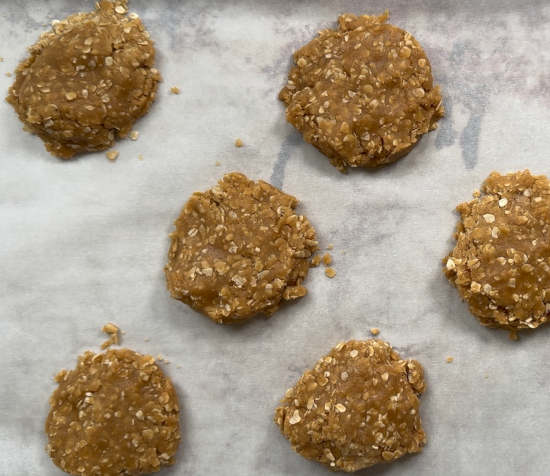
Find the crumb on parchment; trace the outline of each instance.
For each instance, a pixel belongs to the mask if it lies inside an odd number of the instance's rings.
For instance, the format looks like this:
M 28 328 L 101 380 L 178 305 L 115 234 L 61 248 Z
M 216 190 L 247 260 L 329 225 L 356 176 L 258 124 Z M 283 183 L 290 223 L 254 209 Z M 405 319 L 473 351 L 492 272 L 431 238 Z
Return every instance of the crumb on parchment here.
M 102 327 L 101 331 L 110 335 L 109 339 L 104 342 L 101 346 L 102 351 L 103 350 L 112 345 L 116 345 L 119 343 L 118 334 L 120 329 L 114 324 L 108 323 Z
M 116 150 L 112 150 L 108 152 L 107 151 L 106 155 L 109 160 L 113 161 L 119 156 L 119 152 Z

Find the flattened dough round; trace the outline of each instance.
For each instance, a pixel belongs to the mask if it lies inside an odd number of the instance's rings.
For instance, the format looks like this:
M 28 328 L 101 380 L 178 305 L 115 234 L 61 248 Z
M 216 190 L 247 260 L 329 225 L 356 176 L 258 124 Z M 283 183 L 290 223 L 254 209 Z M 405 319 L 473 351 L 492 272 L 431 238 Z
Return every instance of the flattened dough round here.
M 321 31 L 318 37 L 294 53 L 295 66 L 290 69 L 288 82 L 278 97 L 287 104 L 286 113 L 287 121 L 303 134 L 304 139 L 329 158 L 332 164 L 343 173 L 347 166 L 354 167 L 360 166 L 375 167 L 393 162 L 410 152 L 422 135 L 436 128 L 436 122 L 444 114 L 439 86 L 434 87 L 430 63 L 419 43 L 406 31 L 385 23 L 388 17 L 388 12 L 380 16 L 368 16 L 340 15 L 337 30 L 328 29 Z
M 69 474 L 84 476 L 99 476 L 140 475 L 158 471 L 164 466 L 172 464 L 180 441 L 179 410 L 177 395 L 170 379 L 165 377 L 152 356 L 143 356 L 126 348 L 99 354 L 88 352 L 79 357 L 76 369 L 69 371 L 63 370 L 55 377 L 59 385 L 50 399 L 51 409 L 44 427 L 50 441 L 46 448 L 55 465 Z
M 320 359 L 313 369 L 306 371 L 295 386 L 287 391 L 281 406 L 276 409 L 275 421 L 296 452 L 308 459 L 317 461 L 334 470 L 353 472 L 381 462 L 390 462 L 407 453 L 421 452 L 427 439 L 421 425 L 418 395 L 425 391 L 423 367 L 415 360 L 404 360 L 385 342 L 377 340 L 341 342 L 325 356 Z
M 316 234 L 306 217 L 293 212 L 299 200 L 261 180 L 256 183 L 240 173 L 231 173 L 224 176 L 217 187 L 193 194 L 175 222 L 176 229 L 171 235 L 171 245 L 168 255 L 169 261 L 165 268 L 168 289 L 173 297 L 187 304 L 216 322 L 225 324 L 244 320 L 261 312 L 271 316 L 278 308 L 282 299 L 289 300 L 304 296 L 308 290 L 301 284 L 307 275 L 309 266 L 308 259 L 317 248 Z
M 81 152 L 103 150 L 113 146 L 115 133 L 124 138 L 129 133 L 136 120 L 145 115 L 154 99 L 160 75 L 154 67 L 155 51 L 152 41 L 137 15 L 126 16 L 126 0 L 114 2 L 104 1 L 98 3 L 96 11 L 88 13 L 77 13 L 54 25 L 51 31 L 30 48 L 30 57 L 21 63 L 16 70 L 16 79 L 6 99 L 14 108 L 27 131 L 37 134 L 44 142 L 46 149 L 53 155 L 68 159 Z
M 529 170 L 505 175 L 493 171 L 482 185 L 481 196 L 470 202 L 462 203 L 456 207 L 462 218 L 457 225 L 456 246 L 443 261 L 446 265 L 444 271 L 449 280 L 457 289 L 461 298 L 468 303 L 470 312 L 485 326 L 501 328 L 512 331 L 536 328 L 548 320 L 550 308 L 550 183 L 546 176 L 532 176 Z

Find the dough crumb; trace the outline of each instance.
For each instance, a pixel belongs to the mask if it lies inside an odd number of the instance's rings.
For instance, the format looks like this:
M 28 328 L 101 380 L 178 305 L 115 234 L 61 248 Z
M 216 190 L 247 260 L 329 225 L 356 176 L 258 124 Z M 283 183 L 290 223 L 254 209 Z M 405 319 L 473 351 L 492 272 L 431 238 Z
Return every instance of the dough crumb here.
M 110 338 L 103 342 L 100 348 L 103 350 L 111 346 L 112 345 L 116 345 L 118 342 L 118 338 L 117 340 L 116 334 L 112 334 Z
M 166 359 L 164 360 L 165 364 L 169 364 L 172 362 L 168 359 Z
M 321 262 L 321 258 L 319 255 L 315 255 L 312 259 L 310 263 L 310 267 L 315 267 L 319 266 L 320 262 Z
M 516 341 L 518 340 L 518 336 L 517 332 L 512 330 L 512 331 L 509 332 L 509 336 L 508 336 L 510 340 Z
M 374 327 L 375 328 L 371 328 L 370 333 L 371 331 L 371 334 L 376 336 L 377 335 L 381 332 L 380 331 L 378 328 Z
M 163 361 L 163 357 L 160 353 L 157 357 L 157 360 L 162 361 Z
M 139 131 L 132 131 L 129 135 L 130 139 L 134 141 L 138 141 L 137 140 L 139 136 Z
M 118 336 L 119 329 L 115 324 L 109 323 L 102 327 L 101 331 L 110 335 L 109 339 L 104 342 L 101 346 L 102 351 L 112 345 L 118 345 L 119 341 Z
M 447 364 L 448 363 L 452 363 L 453 362 L 453 358 L 452 356 L 448 356 L 446 359 Z
M 345 249 L 344 251 L 343 249 L 341 252 L 342 255 L 345 255 L 346 253 Z
M 112 161 L 113 161 L 119 156 L 119 152 L 115 150 L 114 150 L 106 153 L 107 158 Z
M 0 57 L 0 62 L 3 62 L 4 61 L 3 57 Z
M 484 377 L 484 378 L 488 378 L 489 376 L 487 373 Z
M 215 166 L 221 166 L 221 162 L 217 161 L 215 164 Z
M 11 72 L 7 72 L 5 75 L 8 77 L 11 77 L 12 76 Z
M 172 87 L 170 90 L 172 93 L 177 95 L 180 94 L 181 91 L 180 90 L 178 87 Z
M 177 367 L 177 369 L 181 369 L 181 365 L 177 365 L 176 369 Z
M 139 153 L 138 157 L 140 161 L 143 161 L 144 159 L 144 157 L 140 154 Z
M 336 272 L 333 268 L 329 267 L 327 267 L 325 271 L 326 277 L 327 275 L 330 279 L 331 278 L 335 277 L 337 273 Z
M 115 325 L 111 323 L 108 323 L 102 327 L 102 332 L 110 334 L 116 333 L 115 334 L 119 331 L 119 328 Z
M 325 254 L 322 259 L 323 264 L 326 266 L 327 266 L 332 263 L 332 258 L 330 254 L 331 253 L 325 253 Z
M 332 250 L 333 248 L 333 244 L 329 244 L 327 247 L 328 250 Z
M 243 146 L 244 145 L 241 139 L 239 138 L 237 138 L 235 142 L 235 147 L 239 148 Z
M 145 338 L 144 340 L 145 342 L 149 342 L 150 340 L 150 338 Z
M 475 198 L 479 198 L 481 196 L 481 192 L 479 190 L 475 190 L 472 194 L 473 197 Z

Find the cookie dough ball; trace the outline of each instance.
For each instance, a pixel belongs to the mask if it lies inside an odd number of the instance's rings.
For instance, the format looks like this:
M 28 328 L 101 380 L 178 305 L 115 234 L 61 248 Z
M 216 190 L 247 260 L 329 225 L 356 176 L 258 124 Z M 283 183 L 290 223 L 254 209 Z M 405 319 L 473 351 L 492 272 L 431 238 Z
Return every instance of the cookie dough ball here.
M 421 46 L 409 33 L 385 22 L 389 16 L 387 12 L 380 16 L 368 16 L 340 15 L 338 30 L 322 30 L 318 37 L 294 53 L 295 66 L 290 69 L 288 82 L 278 97 L 287 104 L 286 113 L 287 121 L 303 134 L 304 139 L 329 158 L 332 164 L 343 173 L 347 166 L 354 167 L 360 166 L 374 167 L 393 162 L 410 152 L 422 135 L 436 127 L 436 121 L 443 116 L 442 100 L 439 87 L 434 87 L 430 64 Z
M 187 304 L 216 322 L 224 324 L 244 320 L 261 312 L 270 315 L 277 311 L 282 299 L 289 300 L 307 295 L 307 289 L 301 284 L 307 275 L 309 266 L 308 259 L 317 249 L 316 233 L 305 216 L 295 214 L 294 210 L 299 200 L 261 180 L 256 183 L 240 173 L 232 173 L 224 176 L 218 186 L 204 192 L 195 192 L 184 207 L 179 217 L 175 222 L 176 229 L 171 235 L 171 245 L 168 255 L 169 261 L 165 269 L 168 289 L 173 297 Z
M 84 476 L 118 476 L 122 474 L 135 476 L 158 471 L 164 466 L 173 464 L 180 439 L 178 399 L 171 380 L 165 377 L 152 356 L 143 356 L 128 349 L 108 350 L 105 354 L 86 353 L 80 357 L 76 369 L 69 371 L 62 370 L 55 378 L 59 385 L 50 399 L 51 409 L 44 427 L 50 441 L 46 448 L 56 466 L 69 474 Z
M 306 371 L 294 388 L 288 390 L 275 414 L 275 421 L 296 452 L 308 459 L 317 461 L 334 470 L 353 472 L 381 462 L 390 462 L 407 453 L 420 453 L 427 439 L 421 425 L 418 395 L 425 391 L 423 368 L 417 361 L 403 359 L 385 342 L 378 340 L 340 342 L 328 355 L 321 358 L 313 369 Z
M 528 171 L 504 175 L 494 172 L 483 183 L 480 196 L 471 202 L 458 205 L 457 209 L 461 216 L 455 236 L 457 242 L 455 247 L 444 260 L 446 276 L 457 289 L 461 298 L 468 303 L 470 312 L 485 326 L 502 328 L 513 332 L 525 329 L 534 329 L 548 320 L 550 308 L 550 184 L 546 176 L 534 176 Z
M 53 155 L 68 159 L 81 152 L 102 150 L 114 146 L 115 133 L 124 138 L 131 130 L 136 120 L 146 114 L 155 97 L 158 81 L 162 80 L 154 65 L 155 51 L 153 43 L 139 18 L 134 14 L 126 17 L 126 0 L 116 2 L 102 1 L 96 4 L 96 12 L 75 14 L 58 23 L 34 45 L 30 49 L 30 57 L 21 63 L 16 71 L 16 80 L 6 99 L 14 108 L 27 131 L 37 134 L 44 142 L 46 149 Z

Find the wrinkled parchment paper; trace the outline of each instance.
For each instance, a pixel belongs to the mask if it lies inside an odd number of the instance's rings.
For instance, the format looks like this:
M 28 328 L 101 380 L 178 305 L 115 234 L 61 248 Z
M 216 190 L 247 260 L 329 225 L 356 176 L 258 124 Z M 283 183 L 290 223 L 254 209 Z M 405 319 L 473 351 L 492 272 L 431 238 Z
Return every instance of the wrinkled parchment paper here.
M 75 367 L 77 356 L 89 348 L 96 351 L 107 336 L 99 331 L 109 321 L 125 330 L 121 345 L 155 356 L 161 354 L 172 362 L 161 365 L 179 390 L 183 436 L 176 465 L 162 471 L 162 475 L 328 475 L 330 471 L 295 454 L 272 420 L 275 406 L 300 375 L 341 340 L 369 338 L 372 326 L 404 356 L 423 363 L 429 388 L 421 400 L 421 415 L 429 441 L 423 453 L 362 471 L 362 475 L 543 475 L 549 472 L 550 325 L 510 342 L 505 331 L 485 329 L 475 319 L 442 274 L 440 260 L 453 247 L 452 235 L 458 216 L 453 207 L 467 199 L 493 169 L 503 173 L 529 168 L 535 174 L 550 174 L 547 146 L 550 123 L 550 6 L 544 1 L 488 0 L 484 2 L 441 0 L 336 1 L 232 0 L 186 2 L 133 0 L 129 8 L 142 17 L 158 48 L 158 68 L 165 77 L 150 113 L 136 124 L 140 140 L 118 142 L 119 158 L 113 163 L 102 153 L 89 154 L 67 162 L 48 155 L 39 139 L 25 132 L 7 102 L 0 102 L 0 476 L 62 476 L 46 454 L 43 427 L 57 370 Z M 435 81 L 442 86 L 446 115 L 437 131 L 427 134 L 408 157 L 378 171 L 354 170 L 343 176 L 287 123 L 277 93 L 285 82 L 292 52 L 322 29 L 335 26 L 338 13 L 379 14 L 390 8 L 390 22 L 413 33 L 432 62 Z M 257 317 L 242 325 L 219 326 L 174 300 L 166 292 L 163 271 L 173 221 L 192 192 L 212 187 L 226 172 L 239 170 L 254 179 L 261 178 L 300 198 L 299 210 L 315 225 L 322 248 L 331 243 L 336 278 L 327 279 L 322 266 L 309 272 L 308 297 L 289 303 L 271 318 Z M 51 20 L 94 8 L 92 1 L 0 1 L 0 86 L 3 96 L 14 78 L 7 78 Z M 233 145 L 238 137 L 245 143 L 241 149 Z M 169 93 L 174 85 L 182 94 Z

